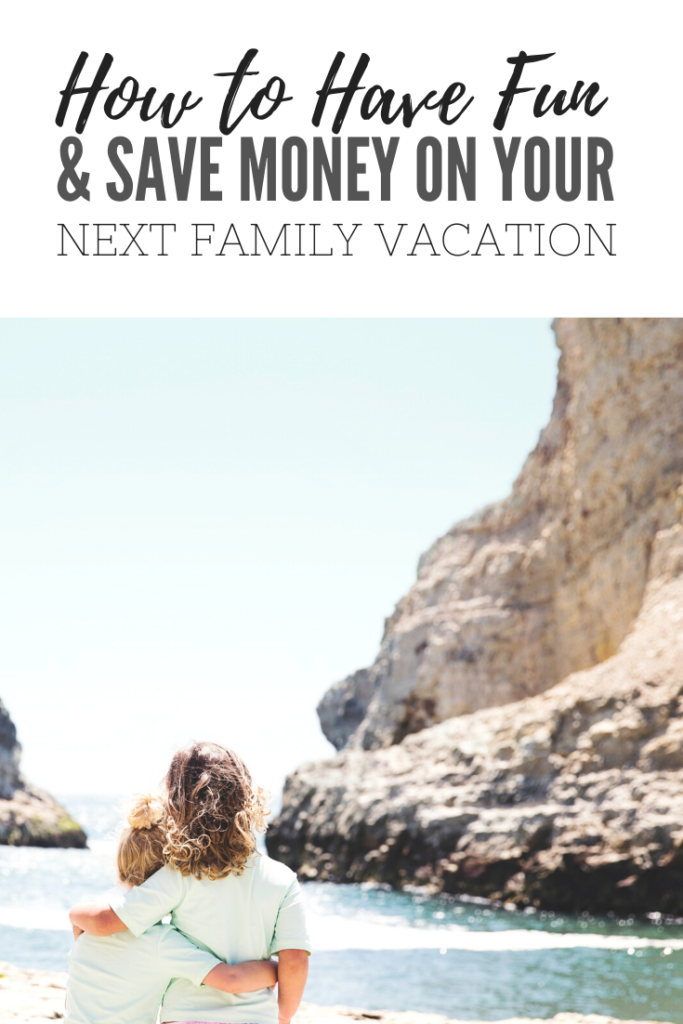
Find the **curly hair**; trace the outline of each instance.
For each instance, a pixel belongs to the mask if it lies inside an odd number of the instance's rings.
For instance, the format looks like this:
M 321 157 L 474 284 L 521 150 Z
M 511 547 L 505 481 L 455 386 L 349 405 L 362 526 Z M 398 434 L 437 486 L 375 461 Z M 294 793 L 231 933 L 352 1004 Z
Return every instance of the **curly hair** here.
M 232 874 L 241 875 L 246 864 L 256 851 L 256 835 L 265 831 L 267 793 L 253 783 L 250 773 L 239 756 L 232 751 L 214 743 L 195 743 L 175 754 L 165 780 L 167 813 L 168 817 L 164 856 L 166 864 L 186 876 L 192 875 L 197 878 L 220 879 Z
M 127 826 L 121 835 L 117 852 L 117 869 L 120 880 L 131 885 L 140 885 L 154 873 L 164 865 L 164 848 L 166 840 L 166 811 L 163 803 L 158 796 L 151 794 L 143 794 L 134 797 L 127 811 Z

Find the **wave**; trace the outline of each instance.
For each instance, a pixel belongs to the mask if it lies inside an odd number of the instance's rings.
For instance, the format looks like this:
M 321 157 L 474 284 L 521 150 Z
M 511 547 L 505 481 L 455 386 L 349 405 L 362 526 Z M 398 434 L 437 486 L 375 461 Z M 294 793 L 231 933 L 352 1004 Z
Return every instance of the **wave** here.
M 589 948 L 619 950 L 653 948 L 660 949 L 683 950 L 683 939 L 657 939 L 628 935 L 604 935 L 592 933 L 567 933 L 525 929 L 508 929 L 492 931 L 471 930 L 463 926 L 450 926 L 436 928 L 381 924 L 375 921 L 348 918 L 343 916 L 310 914 L 309 919 L 314 949 L 322 951 L 349 950 L 354 949 L 379 950 L 440 949 L 480 952 L 537 951 L 551 949 Z
M 62 909 L 47 909 L 40 907 L 6 907 L 0 909 L 0 925 L 4 926 L 37 931 L 64 931 L 71 932 L 71 927 L 68 915 L 68 910 Z
M 389 924 L 362 917 L 351 918 L 339 915 L 310 912 L 309 921 L 313 947 L 318 951 L 436 949 L 487 952 L 539 951 L 553 949 L 589 948 L 606 950 L 655 949 L 683 950 L 683 938 L 656 939 L 624 934 L 604 935 L 594 933 L 552 932 L 535 929 L 472 930 L 464 926 L 452 925 L 441 927 L 413 927 L 401 924 Z M 0 908 L 0 925 L 36 931 L 71 931 L 67 911 L 62 908 L 47 909 L 42 907 Z

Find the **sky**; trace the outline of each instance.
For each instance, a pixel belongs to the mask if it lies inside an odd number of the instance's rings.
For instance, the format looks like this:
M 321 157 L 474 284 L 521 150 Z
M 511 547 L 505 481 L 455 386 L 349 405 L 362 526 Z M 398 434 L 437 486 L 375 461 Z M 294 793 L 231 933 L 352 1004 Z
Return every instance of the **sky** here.
M 59 794 L 123 794 L 152 787 L 163 777 L 174 749 L 194 739 L 214 739 L 241 752 L 256 779 L 277 796 L 285 775 L 301 763 L 335 753 L 320 731 L 315 706 L 329 685 L 375 659 L 385 619 L 415 578 L 418 556 L 459 519 L 505 496 L 550 414 L 558 355 L 548 319 L 341 319 L 9 320 L 0 321 L 0 695 L 18 728 L 24 773 L 35 784 Z

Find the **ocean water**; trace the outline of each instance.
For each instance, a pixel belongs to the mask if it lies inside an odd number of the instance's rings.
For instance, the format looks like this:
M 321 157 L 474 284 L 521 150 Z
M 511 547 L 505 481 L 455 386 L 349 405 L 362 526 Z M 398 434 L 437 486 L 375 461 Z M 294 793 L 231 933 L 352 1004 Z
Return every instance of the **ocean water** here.
M 671 919 L 597 918 L 497 909 L 481 902 L 429 897 L 419 892 L 399 893 L 371 887 L 308 883 L 304 887 L 312 928 L 314 949 L 305 999 L 313 1003 L 350 1005 L 372 1010 L 385 1009 L 430 1011 L 462 1019 L 497 1020 L 517 1016 L 550 1017 L 561 1011 L 593 1012 L 625 1019 L 650 1019 L 683 1024 L 683 921 Z M 65 797 L 64 802 L 89 833 L 88 851 L 0 848 L 0 958 L 28 968 L 64 969 L 72 940 L 66 911 L 77 900 L 98 895 L 114 882 L 113 856 L 120 813 L 116 801 Z

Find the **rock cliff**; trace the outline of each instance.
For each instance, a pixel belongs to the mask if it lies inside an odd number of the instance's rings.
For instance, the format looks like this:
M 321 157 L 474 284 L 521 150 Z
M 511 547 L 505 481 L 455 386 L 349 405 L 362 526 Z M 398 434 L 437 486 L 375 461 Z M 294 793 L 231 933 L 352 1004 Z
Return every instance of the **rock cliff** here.
M 378 661 L 331 689 L 319 709 L 325 732 L 343 751 L 330 761 L 302 767 L 287 780 L 282 813 L 271 829 L 268 848 L 308 877 L 380 881 L 565 909 L 683 911 L 683 320 L 560 320 L 555 325 L 561 355 L 553 414 L 507 499 L 457 525 L 421 559 L 416 583 L 388 621 Z
M 16 730 L 5 707 L 0 700 L 0 845 L 13 845 L 59 847 L 86 847 L 86 834 L 70 817 L 65 809 L 46 793 L 29 784 L 20 773 L 19 766 L 21 748 L 17 741 Z
M 560 320 L 555 324 L 561 355 L 552 417 L 515 484 L 511 497 L 456 525 L 421 558 L 417 581 L 388 620 L 377 661 L 331 688 L 318 707 L 323 731 L 335 746 L 373 749 L 397 742 L 406 735 L 449 718 L 524 698 L 549 688 L 573 671 L 595 665 L 616 652 L 642 604 L 651 545 L 658 528 L 672 521 L 673 498 L 683 470 L 683 372 L 681 322 L 673 320 Z

